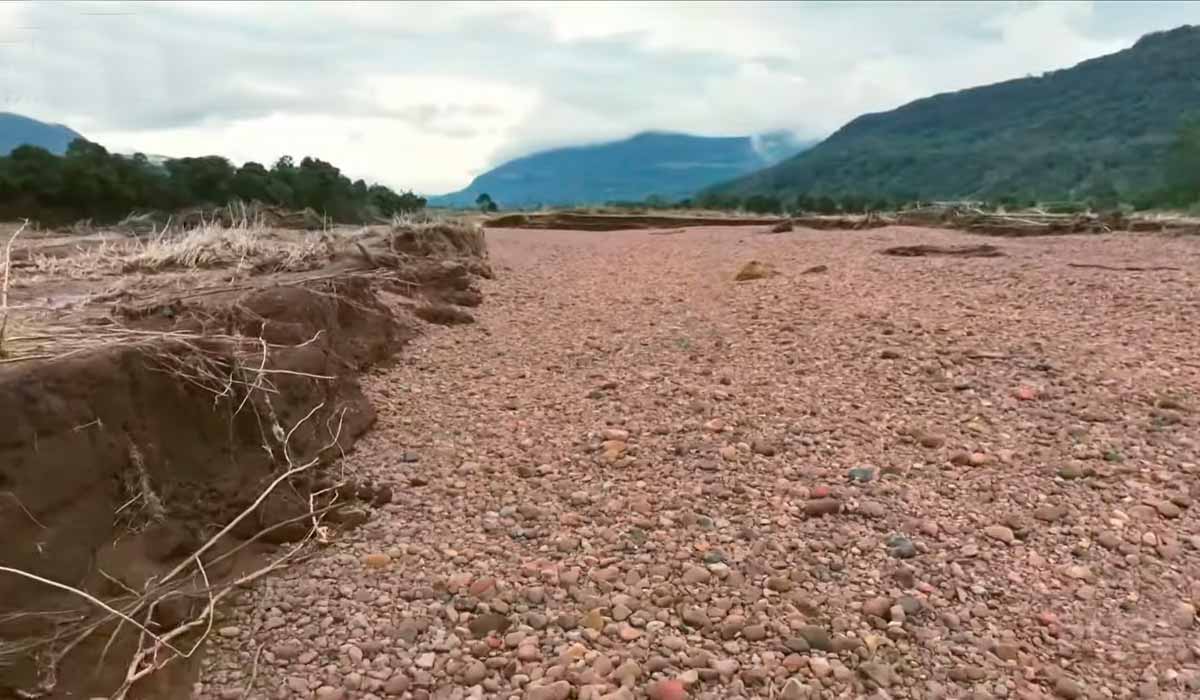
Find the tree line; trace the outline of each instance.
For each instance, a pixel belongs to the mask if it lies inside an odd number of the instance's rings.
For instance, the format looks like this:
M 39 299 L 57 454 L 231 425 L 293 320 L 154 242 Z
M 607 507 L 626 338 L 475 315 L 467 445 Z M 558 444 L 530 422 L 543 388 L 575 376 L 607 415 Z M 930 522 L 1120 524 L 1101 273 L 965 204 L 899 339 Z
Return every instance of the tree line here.
M 297 165 L 289 155 L 279 158 L 270 168 L 252 161 L 239 167 L 219 156 L 170 159 L 160 166 L 141 153 L 130 156 L 110 153 L 101 145 L 80 138 L 71 143 L 62 157 L 36 146 L 21 146 L 0 159 L 0 219 L 29 218 L 47 225 L 59 225 L 89 218 L 98 223 L 113 223 L 136 211 L 174 211 L 195 207 L 219 207 L 235 201 L 257 201 L 294 210 L 309 208 L 339 223 L 361 223 L 423 208 L 427 200 L 408 191 L 398 193 L 385 186 L 348 178 L 335 166 L 320 159 L 305 157 Z

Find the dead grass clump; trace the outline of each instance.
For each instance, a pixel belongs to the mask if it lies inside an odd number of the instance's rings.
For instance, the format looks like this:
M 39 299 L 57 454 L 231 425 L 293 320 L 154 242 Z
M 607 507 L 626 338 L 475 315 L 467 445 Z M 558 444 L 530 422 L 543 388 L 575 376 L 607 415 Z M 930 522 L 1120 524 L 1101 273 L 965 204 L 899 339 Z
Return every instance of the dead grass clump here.
M 406 217 L 397 217 L 393 221 L 390 245 L 393 252 L 426 257 L 430 256 L 449 257 L 462 256 L 482 259 L 487 257 L 487 246 L 483 228 L 477 224 L 461 219 L 411 215 Z
M 769 231 L 771 233 L 784 233 L 793 231 L 793 222 L 789 219 L 772 226 Z
M 318 268 L 335 253 L 332 236 L 325 233 L 291 233 L 280 235 L 269 228 L 255 223 L 227 227 L 220 223 L 212 223 L 177 234 L 166 234 L 146 243 L 137 242 L 121 261 L 123 271 L 155 272 L 174 269 L 196 269 L 222 267 L 250 267 L 257 271 L 304 271 Z
M 470 313 L 449 304 L 438 304 L 434 303 L 414 308 L 414 314 L 419 318 L 427 322 L 439 325 L 460 325 L 474 323 L 475 319 Z
M 763 279 L 777 275 L 779 273 L 770 265 L 756 260 L 752 260 L 741 267 L 735 277 L 735 281 L 739 282 Z

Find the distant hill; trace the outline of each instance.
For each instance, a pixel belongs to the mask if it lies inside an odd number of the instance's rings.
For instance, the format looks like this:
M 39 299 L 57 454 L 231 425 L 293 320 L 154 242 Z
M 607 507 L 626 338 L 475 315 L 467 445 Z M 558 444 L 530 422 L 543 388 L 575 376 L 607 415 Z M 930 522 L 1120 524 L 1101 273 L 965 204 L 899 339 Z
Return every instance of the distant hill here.
M 554 149 L 509 161 L 479 176 L 466 188 L 457 192 L 429 198 L 431 206 L 473 206 L 479 194 L 486 193 L 503 208 L 604 203 L 611 201 L 641 201 L 654 194 L 669 200 L 687 197 L 705 187 L 761 168 L 797 153 L 812 144 L 797 140 L 788 133 L 775 133 L 752 137 L 705 137 L 677 133 L 645 132 L 624 140 L 594 145 Z
M 80 137 L 80 134 L 65 126 L 57 124 L 49 124 L 16 114 L 0 112 L 0 156 L 5 156 L 20 145 L 31 145 L 38 146 L 57 155 L 62 155 L 73 140 Z
M 710 189 L 710 196 L 776 195 L 788 200 L 798 194 L 905 198 L 994 198 L 1008 195 L 1035 198 L 1083 198 L 1094 192 L 1143 193 L 1162 186 L 1165 155 L 1183 118 L 1200 112 L 1200 27 L 1188 26 L 1144 36 L 1131 48 L 1046 74 L 919 99 L 892 111 L 860 116 L 808 151 L 756 173 Z

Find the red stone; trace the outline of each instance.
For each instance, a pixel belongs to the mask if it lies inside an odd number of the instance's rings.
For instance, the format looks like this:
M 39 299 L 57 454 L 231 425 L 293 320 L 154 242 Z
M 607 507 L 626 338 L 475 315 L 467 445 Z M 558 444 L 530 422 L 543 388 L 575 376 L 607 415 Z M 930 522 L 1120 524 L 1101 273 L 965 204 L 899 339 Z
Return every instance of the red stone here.
M 651 684 L 647 689 L 647 694 L 650 700 L 684 700 L 688 697 L 687 692 L 682 683 L 677 680 L 663 680 Z

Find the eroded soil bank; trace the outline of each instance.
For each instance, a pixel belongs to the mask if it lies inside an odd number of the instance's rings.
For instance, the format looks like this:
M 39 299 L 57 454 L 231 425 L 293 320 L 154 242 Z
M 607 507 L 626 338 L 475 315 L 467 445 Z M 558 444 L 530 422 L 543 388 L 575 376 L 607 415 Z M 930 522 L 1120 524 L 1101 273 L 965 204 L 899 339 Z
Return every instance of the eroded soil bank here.
M 103 314 L 83 314 L 99 339 L 119 333 L 123 340 L 50 360 L 0 364 L 0 565 L 26 573 L 0 572 L 0 697 L 106 697 L 121 686 L 139 642 L 131 624 L 98 619 L 99 608 L 33 577 L 68 585 L 95 596 L 161 635 L 200 615 L 212 588 L 271 559 L 298 541 L 328 537 L 324 528 L 355 528 L 394 496 L 388 485 L 346 476 L 333 466 L 375 422 L 376 413 L 358 381 L 362 372 L 390 361 L 426 325 L 417 318 L 472 320 L 465 307 L 482 301 L 475 279 L 490 272 L 482 242 L 425 230 L 365 239 L 358 260 L 332 261 L 324 274 L 273 275 L 213 293 L 124 295 Z M 190 697 L 196 665 L 180 661 L 133 688 L 130 697 Z M 246 514 L 234 528 L 189 564 L 189 558 L 238 516 Z M 288 469 L 298 470 L 259 502 L 267 486 Z M 206 629 L 203 625 L 174 643 L 185 649 Z M 164 577 L 182 567 L 171 589 Z

